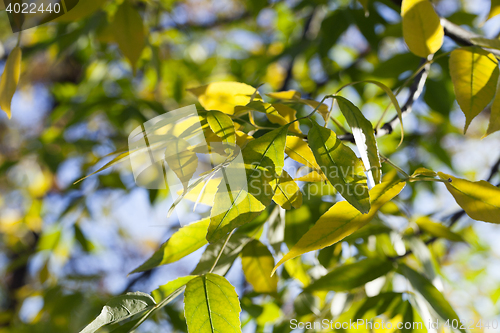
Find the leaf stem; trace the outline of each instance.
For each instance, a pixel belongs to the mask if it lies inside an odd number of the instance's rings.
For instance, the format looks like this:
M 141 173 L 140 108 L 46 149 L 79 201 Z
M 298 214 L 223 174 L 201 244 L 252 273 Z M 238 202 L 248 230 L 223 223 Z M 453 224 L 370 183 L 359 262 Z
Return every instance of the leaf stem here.
M 380 157 L 382 162 L 386 162 L 387 163 L 393 167 L 399 172 L 403 175 L 404 175 L 406 180 L 408 180 L 411 178 L 405 171 L 395 164 L 390 160 L 386 157 L 380 154 L 379 155 Z
M 221 257 L 228 243 L 231 236 L 232 236 L 236 229 L 233 229 L 229 234 L 221 248 L 217 257 L 214 262 L 209 272 L 210 273 L 212 273 Z

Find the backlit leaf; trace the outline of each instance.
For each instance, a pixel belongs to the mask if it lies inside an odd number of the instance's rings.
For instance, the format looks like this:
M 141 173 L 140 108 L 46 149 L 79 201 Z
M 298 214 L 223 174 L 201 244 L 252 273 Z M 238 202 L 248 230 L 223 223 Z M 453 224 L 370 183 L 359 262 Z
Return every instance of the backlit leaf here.
M 445 298 L 433 284 L 426 278 L 416 271 L 404 264 L 400 264 L 399 267 L 400 272 L 408 279 L 413 287 L 422 295 L 441 318 L 452 321 L 456 320 L 460 321 L 456 313 Z M 462 333 L 466 330 L 461 329 Z
M 282 173 L 284 164 L 284 156 L 285 144 L 288 126 L 283 126 L 249 142 L 241 152 L 245 164 L 248 187 L 247 189 L 242 188 L 232 189 L 227 186 L 222 187 L 220 186 L 214 200 L 214 205 L 211 214 L 211 220 L 207 236 L 208 242 L 213 242 L 221 238 L 233 229 L 251 221 L 263 211 L 271 202 L 277 182 Z M 222 169 L 223 174 L 226 169 Z
M 252 286 L 255 292 L 262 293 L 273 293 L 277 292 L 278 277 L 276 275 L 270 276 L 274 266 L 274 259 L 271 253 L 266 246 L 257 240 L 253 240 L 245 246 L 241 254 L 242 258 L 242 266 L 246 279 Z
M 483 47 L 487 48 L 496 49 L 500 49 L 500 40 L 498 39 L 490 39 L 482 37 L 474 37 L 470 39 L 472 43 L 472 44 Z
M 494 100 L 491 107 L 491 111 L 488 128 L 485 136 L 489 135 L 499 130 L 500 130 L 500 85 L 498 85 L 497 88 Z
M 192 223 L 186 226 L 182 227 L 177 231 L 142 265 L 131 272 L 131 274 L 152 269 L 158 266 L 168 264 L 176 261 L 199 249 L 207 243 L 205 238 L 209 223 L 209 217 L 200 221 Z
M 283 208 L 289 210 L 293 208 L 299 208 L 302 204 L 302 193 L 298 185 L 294 181 L 290 175 L 284 170 L 278 182 L 273 201 L 278 204 Z
M 375 258 L 369 258 L 351 264 L 347 264 L 337 267 L 327 274 L 310 284 L 305 290 L 309 292 L 321 290 L 326 291 L 344 291 L 359 287 L 381 276 L 385 275 L 393 269 L 393 265 L 391 261 Z
M 189 276 L 180 277 L 165 284 L 152 291 L 152 296 L 155 300 L 158 303 L 165 299 L 165 298 L 173 293 L 173 292 L 187 284 L 187 283 L 198 276 L 194 275 L 187 275 Z
M 140 292 L 132 292 L 134 293 L 129 293 L 112 298 L 103 308 L 99 316 L 81 331 L 79 333 L 92 333 L 97 331 L 103 326 L 121 321 L 152 308 L 157 304 L 150 295 Z
M 9 55 L 5 64 L 4 71 L 1 78 L 0 85 L 0 107 L 7 115 L 10 120 L 11 116 L 11 102 L 14 95 L 16 91 L 20 76 L 21 70 L 22 51 L 19 47 L 15 47 Z
M 250 102 L 252 95 L 256 92 L 255 88 L 246 84 L 237 82 L 216 82 L 204 86 L 188 89 L 192 93 L 197 96 L 200 103 L 206 110 L 217 110 L 230 115 L 234 114 L 234 107 L 238 105 L 242 106 L 246 105 Z M 261 99 L 257 92 L 256 99 Z
M 444 183 L 448 190 L 453 196 L 462 209 L 473 219 L 493 223 L 500 223 L 500 189 L 483 180 L 474 182 L 458 178 L 439 172 L 439 177 L 446 180 L 452 180 Z
M 369 177 L 372 181 L 372 185 L 380 183 L 382 174 L 381 166 L 377 144 L 373 127 L 370 121 L 368 121 L 357 107 L 348 100 L 340 96 L 336 96 L 339 107 L 351 129 L 363 162 L 365 167 L 368 171 Z
M 367 213 L 370 208 L 369 194 L 364 169 L 362 164 L 353 151 L 338 140 L 334 132 L 327 128 L 322 127 L 312 120 L 312 127 L 308 134 L 308 143 L 315 157 L 316 161 L 325 175 L 338 192 L 352 205 L 362 213 Z
M 193 279 L 187 284 L 184 297 L 184 311 L 187 323 L 189 333 L 237 332 L 241 332 L 241 325 L 239 317 L 241 310 L 238 298 L 234 288 L 224 277 L 210 273 Z
M 295 180 L 300 181 L 312 182 L 327 181 L 327 179 L 325 175 L 316 171 L 313 171 L 308 174 L 307 175 L 296 178 Z
M 433 236 L 447 239 L 453 241 L 460 242 L 465 240 L 460 235 L 452 231 L 447 227 L 442 224 L 435 222 L 433 222 L 430 218 L 426 217 L 420 217 L 415 221 L 419 228 L 419 229 L 424 231 Z
M 316 162 L 314 155 L 312 151 L 308 145 L 303 139 L 296 136 L 287 136 L 286 141 L 286 146 L 285 151 L 288 156 L 294 160 L 302 164 L 311 168 L 319 170 L 319 166 Z
M 455 93 L 458 103 L 466 118 L 464 133 L 466 132 L 471 122 L 491 101 L 495 94 L 499 73 L 497 63 L 493 55 L 477 47 L 458 48 L 452 51 L 449 62 L 450 66 L 450 71 Z
M 146 40 L 144 29 L 143 19 L 139 13 L 130 2 L 131 1 L 125 0 L 118 8 L 115 14 L 112 24 L 115 39 L 118 44 L 120 49 L 131 64 L 135 73 L 137 62 L 139 59 L 145 46 Z
M 288 260 L 305 253 L 321 249 L 334 244 L 366 225 L 375 215 L 379 208 L 399 194 L 406 183 L 398 181 L 395 182 L 384 182 L 375 186 L 370 192 L 371 202 L 371 206 L 370 211 L 366 214 L 361 213 L 347 202 L 338 202 L 333 206 L 324 214 L 320 218 L 311 229 L 303 235 L 301 239 L 292 248 L 278 263 L 275 268 Z
M 207 120 L 210 127 L 215 134 L 222 139 L 225 144 L 225 151 L 229 154 L 233 150 L 236 143 L 236 137 L 234 124 L 229 116 L 219 111 L 207 111 Z
M 185 191 L 187 190 L 189 183 L 197 169 L 198 165 L 198 158 L 195 152 L 190 150 L 190 144 L 186 141 L 180 138 L 175 138 L 177 139 L 171 141 L 167 146 L 165 150 L 165 161 L 168 165 L 171 170 L 175 173 L 179 180 L 182 184 Z
M 438 51 L 442 46 L 444 34 L 444 30 L 440 23 L 440 19 L 429 0 L 403 0 L 401 10 L 404 39 L 411 52 L 423 58 Z
M 488 20 L 500 14 L 500 0 L 491 0 L 491 4 L 489 13 L 487 17 L 487 21 Z

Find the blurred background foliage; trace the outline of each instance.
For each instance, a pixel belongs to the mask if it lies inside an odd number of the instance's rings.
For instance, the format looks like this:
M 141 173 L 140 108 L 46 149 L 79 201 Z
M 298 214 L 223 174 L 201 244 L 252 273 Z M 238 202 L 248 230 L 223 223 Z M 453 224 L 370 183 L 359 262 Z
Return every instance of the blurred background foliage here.
M 127 149 L 127 139 L 131 130 L 152 117 L 197 101 L 186 89 L 216 81 L 242 81 L 266 92 L 295 89 L 307 98 L 319 100 L 348 82 L 375 79 L 396 90 L 420 66 L 420 59 L 409 52 L 402 38 L 400 7 L 396 0 L 363 1 L 365 8 L 356 1 L 327 0 L 253 1 L 227 0 L 124 0 L 80 0 L 78 7 L 55 22 L 21 32 L 23 55 L 21 82 L 12 104 L 12 121 L 0 113 L 0 332 L 77 332 L 98 314 L 109 296 L 131 290 L 150 291 L 176 277 L 189 274 L 202 249 L 186 260 L 142 274 L 128 275 L 179 227 L 166 222 L 166 192 L 136 188 L 127 161 L 73 186 L 73 182 L 111 161 L 110 152 Z M 290 261 L 281 274 L 279 299 L 255 296 L 245 281 L 238 258 L 227 277 L 236 288 L 242 302 L 244 331 L 289 332 L 288 318 L 316 318 L 323 306 L 317 296 L 298 296 L 301 287 L 340 262 L 349 262 L 371 243 L 385 256 L 399 255 L 404 237 L 421 215 L 444 221 L 459 208 L 439 183 L 415 183 L 408 187 L 374 224 L 374 229 L 359 235 L 363 243 L 353 238 L 320 251 L 318 255 Z M 449 74 L 447 56 L 433 63 L 424 93 L 405 120 L 405 142 L 396 152 L 401 134 L 386 135 L 379 140 L 380 151 L 408 171 L 424 166 L 473 180 L 486 179 L 499 156 L 499 132 L 480 140 L 487 126 L 487 112 L 474 120 L 466 137 L 461 134 L 465 118 L 457 106 Z M 499 320 L 500 276 L 499 226 L 474 222 L 465 215 L 454 226 L 454 231 L 468 242 L 453 242 L 442 237 L 428 247 L 412 244 L 414 254 L 407 259 L 434 269 L 436 282 L 462 318 Z M 490 2 L 482 0 L 433 0 L 438 13 L 452 22 L 494 39 L 500 30 L 500 17 L 485 22 Z M 290 248 L 332 203 L 330 198 L 311 196 L 300 209 L 287 212 L 285 241 Z M 370 85 L 356 85 L 343 91 L 372 122 L 376 122 L 388 104 L 388 97 Z M 142 332 L 186 332 L 182 304 L 173 303 L 138 329 Z M 0 12 L 0 68 L 19 37 L 11 33 L 6 12 Z M 405 279 L 396 277 L 391 282 L 381 281 L 365 294 L 383 290 L 406 291 Z M 339 314 L 352 294 L 336 293 L 330 311 Z M 453 49 L 457 44 L 446 38 L 441 53 Z M 400 93 L 401 105 L 407 91 Z

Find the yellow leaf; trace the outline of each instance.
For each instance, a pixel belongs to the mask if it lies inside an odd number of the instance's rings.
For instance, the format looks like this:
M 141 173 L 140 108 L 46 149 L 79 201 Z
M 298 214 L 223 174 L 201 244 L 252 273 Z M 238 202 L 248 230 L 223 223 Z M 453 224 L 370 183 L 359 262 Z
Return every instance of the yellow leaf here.
M 225 144 L 224 147 L 225 151 L 229 154 L 235 147 L 236 141 L 236 137 L 234 124 L 231 118 L 227 115 L 219 111 L 208 111 L 207 114 L 207 120 L 210 127 L 215 134 L 222 139 Z
M 435 53 L 441 48 L 443 42 L 444 30 L 440 23 L 440 19 L 429 0 L 403 0 L 401 10 L 404 39 L 410 50 L 412 52 L 418 56 L 425 58 L 429 55 Z
M 500 189 L 483 180 L 474 182 L 458 178 L 439 172 L 439 177 L 446 180 L 452 180 L 444 183 L 448 190 L 453 196 L 462 209 L 473 219 L 493 223 L 500 223 Z
M 234 114 L 234 107 L 238 105 L 247 105 L 250 101 L 252 96 L 257 90 L 253 87 L 244 83 L 234 82 L 216 82 L 204 86 L 188 89 L 192 93 L 197 96 L 201 105 L 207 110 L 217 110 L 230 115 Z M 256 100 L 261 98 L 257 92 L 256 96 Z
M 143 21 L 141 16 L 129 1 L 124 1 L 118 8 L 115 14 L 112 24 L 115 39 L 118 44 L 121 51 L 130 62 L 134 71 L 136 70 L 136 64 L 140 57 L 145 45 L 146 39 L 145 37 Z
M 215 195 L 218 189 L 218 187 L 221 182 L 222 178 L 213 178 L 206 182 L 201 182 L 195 186 L 195 187 L 188 191 L 184 198 L 193 202 L 200 203 L 209 206 L 213 206 L 214 202 Z M 177 192 L 178 195 L 182 195 L 183 191 L 181 190 Z
M 497 63 L 493 55 L 477 47 L 458 48 L 452 52 L 450 58 L 450 73 L 455 93 L 458 103 L 466 118 L 464 132 L 465 134 L 471 122 L 490 102 L 494 97 L 499 74 Z
M 296 116 L 296 110 L 289 107 L 283 104 L 282 104 L 277 103 L 272 105 L 278 112 L 286 121 L 286 123 L 289 123 L 297 119 Z M 300 134 L 301 132 L 298 121 L 292 123 L 289 128 L 289 131 L 294 132 Z M 285 124 L 280 124 L 283 125 Z
M 324 214 L 320 218 L 315 224 L 292 248 L 278 263 L 274 268 L 273 274 L 277 267 L 288 260 L 308 252 L 315 251 L 334 244 L 366 225 L 375 215 L 382 206 L 399 194 L 405 185 L 405 183 L 400 181 L 394 182 L 385 182 L 377 185 L 370 191 L 371 205 L 370 211 L 366 214 L 362 213 L 345 201 L 337 203 L 333 206 Z
M 299 187 L 287 172 L 283 171 L 278 183 L 275 193 L 273 197 L 273 201 L 278 204 L 283 208 L 289 210 L 293 208 L 299 208 L 302 204 L 303 199 L 302 194 Z
M 11 116 L 11 102 L 19 81 L 21 70 L 22 51 L 19 47 L 15 47 L 10 54 L 5 65 L 4 71 L 0 83 L 0 107 L 7 115 L 10 120 Z
M 317 171 L 313 171 L 308 174 L 304 176 L 294 179 L 298 181 L 313 182 L 325 181 L 327 180 L 326 176 L 322 173 L 321 174 Z
M 500 86 L 497 86 L 497 89 L 496 94 L 491 107 L 491 111 L 488 128 L 486 133 L 485 136 L 489 135 L 499 130 L 500 130 Z
M 274 266 L 274 260 L 272 255 L 266 246 L 257 240 L 251 240 L 243 249 L 241 254 L 242 258 L 242 267 L 246 279 L 252 286 L 255 292 L 260 293 L 273 293 L 277 292 L 278 277 L 275 275 L 271 277 L 271 273 Z
M 488 20 L 499 14 L 500 14 L 500 0 L 491 0 L 491 4 L 489 13 L 487 19 Z
M 286 143 L 285 152 L 288 156 L 294 160 L 311 168 L 319 170 L 320 168 L 316 161 L 313 153 L 306 142 L 302 139 L 298 137 L 294 136 L 287 136 Z
M 327 105 L 314 100 L 302 99 L 300 93 L 293 90 L 288 91 L 273 93 L 265 94 L 272 98 L 283 100 L 288 100 L 310 106 L 310 107 L 314 108 L 318 108 L 318 112 L 322 115 L 325 122 L 328 118 L 329 110 Z

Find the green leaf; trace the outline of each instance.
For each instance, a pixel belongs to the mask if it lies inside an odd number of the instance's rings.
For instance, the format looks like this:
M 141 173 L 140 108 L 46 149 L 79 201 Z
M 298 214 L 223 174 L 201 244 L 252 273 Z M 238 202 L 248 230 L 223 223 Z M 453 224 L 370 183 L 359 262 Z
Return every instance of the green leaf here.
M 0 107 L 7 115 L 10 120 L 11 117 L 11 102 L 14 95 L 16 91 L 20 76 L 21 70 L 22 51 L 19 47 L 15 47 L 8 56 L 1 79 L 0 84 Z
M 272 200 L 283 208 L 289 210 L 293 208 L 298 208 L 302 205 L 303 197 L 299 187 L 292 178 L 286 171 L 283 171 L 278 183 L 275 193 Z
M 439 316 L 445 320 L 450 320 L 450 322 L 455 319 L 460 323 L 460 320 L 455 312 L 448 302 L 435 286 L 426 278 L 416 271 L 404 264 L 399 264 L 399 271 L 409 280 L 411 284 L 427 301 L 430 305 L 436 312 Z M 463 329 L 460 331 L 465 332 Z
M 452 231 L 447 227 L 439 223 L 433 222 L 430 218 L 426 217 L 420 217 L 415 221 L 419 228 L 420 229 L 435 237 L 443 238 L 447 239 L 451 241 L 460 242 L 464 241 L 463 237 L 456 233 Z
M 213 271 L 213 273 L 220 275 L 225 275 L 246 244 L 251 241 L 251 238 L 239 232 L 238 229 L 231 237 Z M 220 252 L 225 242 L 225 238 L 208 245 L 195 269 L 191 273 L 191 275 L 197 275 L 209 272 Z
M 464 133 L 465 134 L 472 120 L 488 105 L 495 95 L 496 87 L 499 75 L 497 63 L 494 56 L 478 47 L 468 47 L 456 49 L 452 51 L 449 62 L 450 68 L 450 73 L 455 93 L 458 103 L 466 118 Z
M 482 47 L 494 49 L 500 49 L 500 40 L 496 39 L 490 39 L 482 37 L 474 37 L 469 40 L 473 43 L 472 44 Z
M 492 104 L 491 109 L 489 124 L 487 130 L 487 131 L 483 138 L 486 136 L 491 134 L 499 130 L 500 130 L 500 85 L 497 85 L 497 89 L 496 92 L 495 97 Z
M 198 276 L 194 275 L 190 275 L 188 276 L 180 277 L 165 284 L 152 291 L 152 296 L 157 303 L 161 302 L 163 300 L 168 296 L 172 294 L 173 292 L 187 284 L 187 283 Z
M 320 218 L 311 229 L 309 229 L 282 259 L 278 263 L 275 267 L 273 273 L 277 267 L 288 260 L 308 252 L 318 250 L 334 244 L 355 232 L 367 224 L 375 215 L 378 210 L 386 203 L 399 194 L 406 184 L 400 181 L 394 181 L 392 182 L 384 182 L 375 186 L 370 192 L 370 196 L 372 201 L 370 211 L 366 214 L 362 214 L 356 209 L 346 202 L 338 202 L 333 206 L 324 214 Z
M 377 144 L 373 127 L 370 121 L 368 121 L 357 107 L 348 100 L 340 96 L 336 96 L 339 107 L 351 129 L 363 162 L 369 173 L 369 177 L 372 181 L 373 186 L 380 183 L 382 174 L 381 166 Z
M 147 261 L 130 273 L 131 274 L 152 269 L 156 267 L 174 262 L 182 258 L 204 246 L 207 242 L 205 238 L 210 220 L 207 218 L 200 221 L 192 223 L 186 226 L 182 227 L 171 236 Z
M 277 292 L 278 277 L 276 275 L 270 276 L 274 266 L 274 258 L 266 246 L 257 240 L 251 240 L 243 249 L 242 254 L 242 268 L 247 281 L 251 284 L 255 292 L 262 293 L 273 293 Z
M 235 228 L 251 221 L 261 213 L 272 201 L 277 181 L 283 172 L 285 144 L 288 126 L 283 126 L 249 142 L 242 152 L 246 173 L 248 188 L 239 188 L 233 189 L 228 186 L 220 186 L 215 196 L 214 203 L 211 213 L 211 220 L 206 239 L 211 243 L 216 241 Z M 223 167 L 222 171 L 225 176 L 227 170 Z
M 129 0 L 126 0 L 118 7 L 111 25 L 114 33 L 114 38 L 123 54 L 129 61 L 135 73 L 136 69 L 136 65 L 141 55 L 146 43 L 146 36 L 145 38 L 143 19 L 139 13 L 130 2 Z
M 369 258 L 353 263 L 340 266 L 334 269 L 329 273 L 310 284 L 305 290 L 307 292 L 322 290 L 323 291 L 344 291 L 353 289 L 361 286 L 377 278 L 385 275 L 393 269 L 393 265 L 391 261 L 375 258 Z
M 404 39 L 411 52 L 423 58 L 438 51 L 442 46 L 444 34 L 444 30 L 440 23 L 440 19 L 429 0 L 403 0 L 401 7 L 402 22 Z
M 184 311 L 189 333 L 205 333 L 222 332 L 226 333 L 235 332 L 241 332 L 241 325 L 239 317 L 241 310 L 238 297 L 233 286 L 223 277 L 210 273 L 191 280 L 187 285 L 184 297 Z
M 98 317 L 82 330 L 79 333 L 91 333 L 95 332 L 100 328 L 106 325 L 121 321 L 140 313 L 153 308 L 156 304 L 153 298 L 148 294 L 140 292 L 132 292 L 134 293 L 129 293 L 112 298 L 104 307 Z
M 462 209 L 473 219 L 493 223 L 500 223 L 500 189 L 483 180 L 474 182 L 458 178 L 439 172 L 439 177 L 445 180 L 449 180 L 445 184 L 448 190 L 453 196 Z
M 232 120 L 229 116 L 225 114 L 220 111 L 207 111 L 207 121 L 210 127 L 215 134 L 222 139 L 225 144 L 225 150 L 228 154 L 233 151 L 236 144 L 236 136 L 234 124 Z
M 350 204 L 363 213 L 367 213 L 370 209 L 369 194 L 364 169 L 362 164 L 353 151 L 338 140 L 334 132 L 327 128 L 322 127 L 312 120 L 312 127 L 308 134 L 308 143 L 315 157 L 316 161 L 330 182 L 335 188 Z

